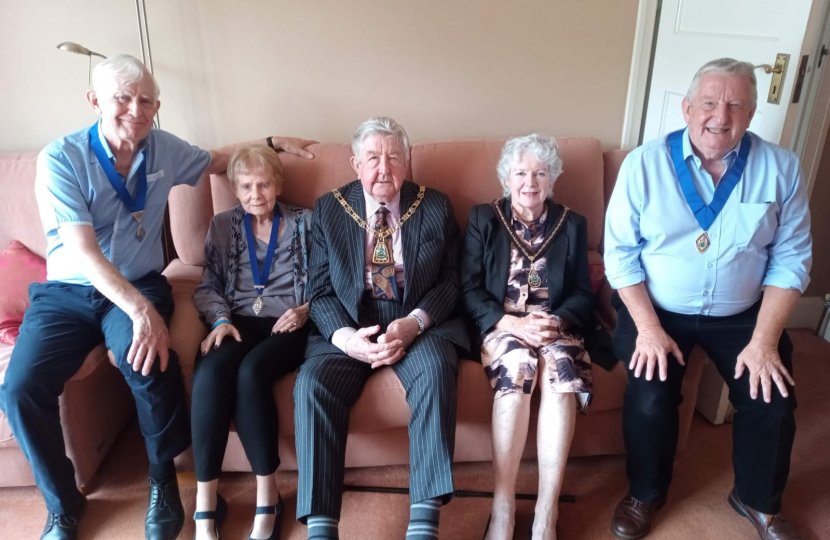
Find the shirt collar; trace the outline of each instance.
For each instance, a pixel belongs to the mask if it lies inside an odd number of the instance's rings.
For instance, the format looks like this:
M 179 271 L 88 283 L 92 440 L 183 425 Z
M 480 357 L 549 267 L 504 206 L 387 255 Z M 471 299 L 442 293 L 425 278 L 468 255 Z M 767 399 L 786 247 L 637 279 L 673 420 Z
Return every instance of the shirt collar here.
M 393 199 L 384 205 L 382 205 L 374 200 L 365 190 L 363 190 L 366 207 L 366 214 L 367 220 L 372 218 L 373 216 L 381 206 L 385 206 L 394 219 L 400 219 L 400 190 Z
M 99 120 L 97 124 L 98 137 L 102 144 L 102 146 L 111 162 L 115 159 L 115 157 L 103 133 L 102 126 L 102 122 Z M 149 134 L 148 137 L 141 141 L 138 146 L 136 153 L 133 158 L 133 164 L 136 164 L 136 157 L 144 151 L 148 144 Z M 90 152 L 90 163 L 98 163 L 98 159 L 94 152 Z
M 701 159 L 696 155 L 694 153 L 690 139 L 688 125 L 684 130 L 682 141 L 683 141 L 683 153 L 684 161 L 688 161 L 690 157 L 694 158 L 696 164 L 699 168 L 701 165 Z M 723 161 L 729 166 L 737 155 L 743 143 L 743 136 L 736 146 L 731 149 L 723 158 Z

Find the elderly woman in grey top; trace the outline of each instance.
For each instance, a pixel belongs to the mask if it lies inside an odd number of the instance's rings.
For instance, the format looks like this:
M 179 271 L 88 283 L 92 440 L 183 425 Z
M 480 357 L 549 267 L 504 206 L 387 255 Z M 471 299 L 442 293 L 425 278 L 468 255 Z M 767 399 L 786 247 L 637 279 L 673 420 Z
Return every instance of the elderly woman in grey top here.
M 205 245 L 205 263 L 202 280 L 194 294 L 195 305 L 211 331 L 202 343 L 193 378 L 192 417 L 192 435 L 197 484 L 196 519 L 196 539 L 216 539 L 226 511 L 226 504 L 216 491 L 232 419 L 257 480 L 257 508 L 250 539 L 278 539 L 283 506 L 275 481 L 275 472 L 279 464 L 277 441 L 277 414 L 272 392 L 275 380 L 295 370 L 302 362 L 308 330 L 308 307 L 304 291 L 307 272 L 307 236 L 311 211 L 278 202 L 284 180 L 282 164 L 273 149 L 264 147 L 242 147 L 229 159 L 228 176 L 241 205 L 216 215 L 212 220 Z

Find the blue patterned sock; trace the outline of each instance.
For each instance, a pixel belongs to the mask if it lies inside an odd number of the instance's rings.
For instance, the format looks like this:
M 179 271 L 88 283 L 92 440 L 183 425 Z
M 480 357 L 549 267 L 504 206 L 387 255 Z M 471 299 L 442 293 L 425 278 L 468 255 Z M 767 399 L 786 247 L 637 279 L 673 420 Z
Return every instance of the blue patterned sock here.
M 441 505 L 441 501 L 438 497 L 412 504 L 410 508 L 410 519 L 406 537 L 407 540 L 433 540 L 439 538 L 439 521 Z
M 339 535 L 338 530 L 339 520 L 337 519 L 321 515 L 311 515 L 307 517 L 308 540 L 339 540 Z

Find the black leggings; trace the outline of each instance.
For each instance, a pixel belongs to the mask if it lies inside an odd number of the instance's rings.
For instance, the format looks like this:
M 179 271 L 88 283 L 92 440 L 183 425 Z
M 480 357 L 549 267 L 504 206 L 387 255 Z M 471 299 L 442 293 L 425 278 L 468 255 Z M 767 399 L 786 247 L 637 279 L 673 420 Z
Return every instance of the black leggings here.
M 277 318 L 234 316 L 233 322 L 243 341 L 237 342 L 230 334 L 224 338 L 219 348 L 212 349 L 204 356 L 198 353 L 193 377 L 191 423 L 196 480 L 202 482 L 216 480 L 220 475 L 232 418 L 254 474 L 261 477 L 275 472 L 280 462 L 278 452 L 278 419 L 273 393 L 274 381 L 295 370 L 302 363 L 310 322 L 294 332 L 270 335 Z

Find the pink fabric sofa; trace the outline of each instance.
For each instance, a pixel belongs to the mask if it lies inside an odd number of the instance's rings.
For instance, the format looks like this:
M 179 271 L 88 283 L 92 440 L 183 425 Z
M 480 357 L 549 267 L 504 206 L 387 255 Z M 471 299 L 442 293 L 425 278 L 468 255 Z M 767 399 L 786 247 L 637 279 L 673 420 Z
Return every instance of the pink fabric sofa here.
M 66 385 L 60 400 L 60 411 L 67 454 L 75 465 L 77 485 L 82 488 L 87 487 L 99 465 L 117 436 L 129 419 L 134 409 L 134 402 L 129 389 L 118 370 L 109 363 L 106 347 L 102 343 L 90 352 L 81 368 Z M 45 257 L 46 243 L 35 198 L 34 187 L 37 153 L 0 154 L 0 249 L 5 249 L 11 240 L 19 240 L 40 257 Z M 12 434 L 5 415 L 0 410 L 0 487 L 33 485 L 34 479 L 30 467 Z M 0 343 L 0 383 L 2 383 L 14 346 Z
M 238 204 L 223 174 L 195 187 L 177 186 L 171 194 L 169 205 L 173 239 L 178 256 L 164 272 L 172 285 L 176 308 L 171 325 L 171 346 L 178 352 L 188 395 L 198 346 L 207 333 L 190 298 L 201 279 L 204 243 L 211 216 Z M 451 198 L 457 219 L 463 230 L 470 207 L 502 196 L 495 170 L 503 140 L 419 142 L 412 147 L 410 178 L 417 183 L 442 190 Z M 410 415 L 402 387 L 391 369 L 382 369 L 371 378 L 351 412 L 346 458 L 348 468 L 408 463 L 407 423 Z M 589 262 L 601 265 L 601 243 L 605 207 L 625 151 L 603 152 L 599 140 L 587 138 L 560 138 L 565 171 L 555 186 L 556 199 L 587 217 L 589 224 Z M 570 455 L 581 456 L 625 453 L 621 425 L 622 402 L 627 380 L 623 364 L 618 364 L 611 373 L 597 366 L 593 368 L 595 399 L 588 415 L 579 415 Z M 479 363 L 463 359 L 459 365 L 457 432 L 455 461 L 491 461 L 490 427 L 493 392 Z M 355 178 L 349 163 L 351 152 L 349 145 L 326 144 L 309 147 L 316 159 L 310 161 L 282 154 L 287 180 L 281 199 L 310 209 L 320 195 Z M 295 373 L 278 380 L 273 390 L 278 406 L 280 452 L 283 469 L 296 469 L 292 393 Z M 693 356 L 684 382 L 679 447 L 683 449 L 691 422 L 703 360 Z M 251 471 L 236 433 L 231 433 L 223 467 L 226 471 Z M 604 282 L 598 308 L 605 323 L 613 326 L 614 314 L 609 305 L 610 289 Z M 525 458 L 536 457 L 534 417 L 524 453 Z M 180 471 L 192 470 L 192 455 L 188 451 L 176 460 Z

